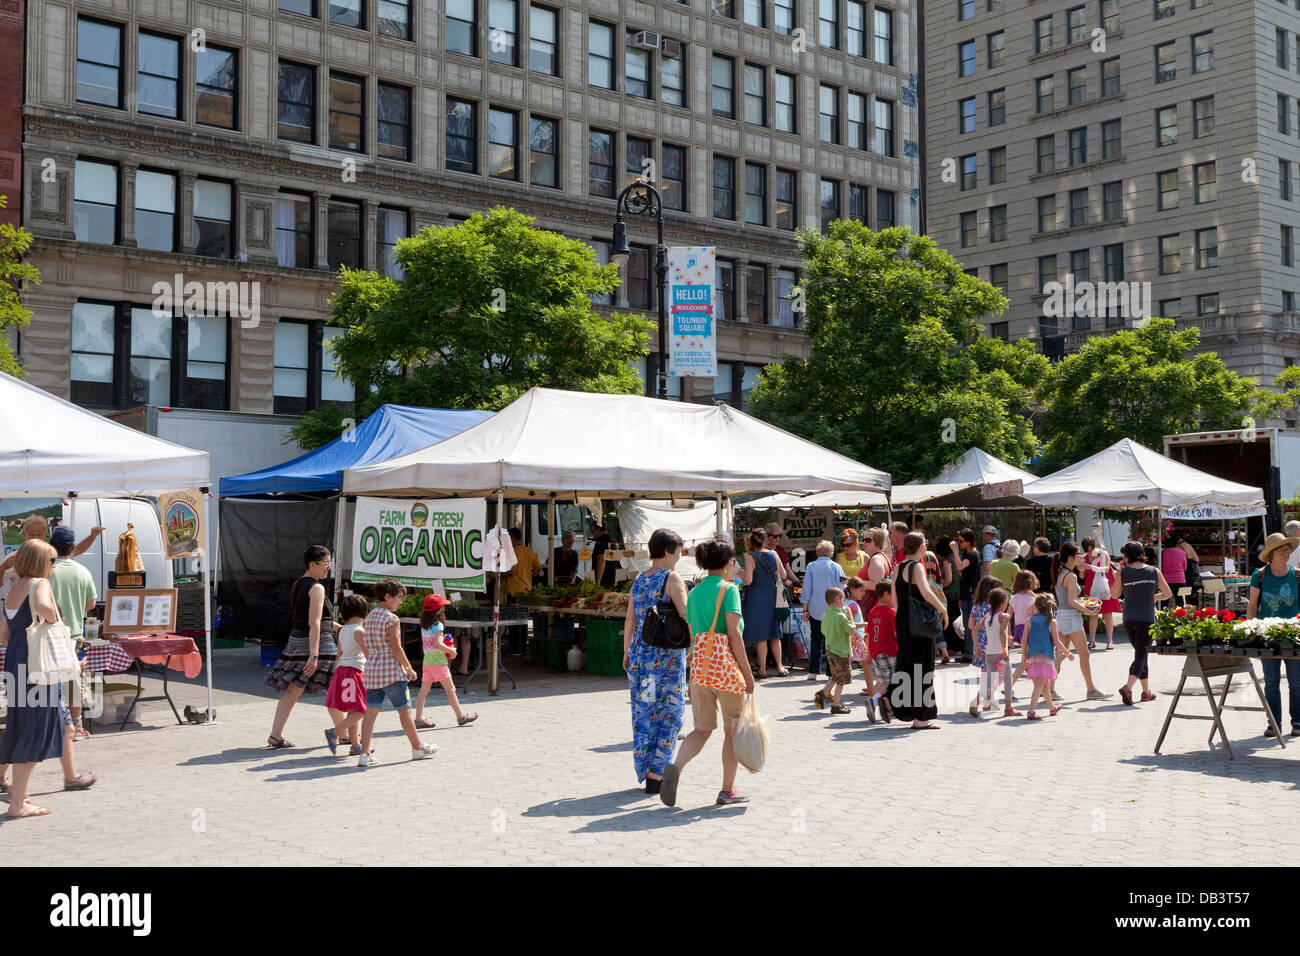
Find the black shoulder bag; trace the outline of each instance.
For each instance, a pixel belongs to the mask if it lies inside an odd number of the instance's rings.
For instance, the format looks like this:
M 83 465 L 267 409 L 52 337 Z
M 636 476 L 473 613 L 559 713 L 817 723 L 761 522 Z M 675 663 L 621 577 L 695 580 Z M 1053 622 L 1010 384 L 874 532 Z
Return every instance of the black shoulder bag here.
M 672 599 L 665 600 L 666 592 L 667 574 L 658 601 L 647 609 L 642 626 L 641 641 L 648 646 L 664 649 L 680 650 L 689 647 L 691 636 Z
M 939 614 L 928 601 L 912 596 L 909 602 L 909 630 L 912 637 L 935 639 L 939 637 L 943 630 Z M 917 590 L 916 586 L 910 579 L 912 570 L 920 562 L 908 561 L 906 572 L 901 576 L 912 590 Z

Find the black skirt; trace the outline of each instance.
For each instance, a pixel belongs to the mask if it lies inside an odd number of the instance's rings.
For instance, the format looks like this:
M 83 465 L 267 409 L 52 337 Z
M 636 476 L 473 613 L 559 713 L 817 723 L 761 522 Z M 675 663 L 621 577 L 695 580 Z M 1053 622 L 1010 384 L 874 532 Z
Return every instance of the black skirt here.
M 917 721 L 929 721 L 938 717 L 937 699 L 934 685 L 935 639 L 914 637 L 910 633 L 909 611 L 912 599 L 924 600 L 906 577 L 915 561 L 908 561 L 899 567 L 895 580 L 895 589 L 898 599 L 898 608 L 896 616 L 896 631 L 899 648 L 895 671 L 889 690 L 889 701 L 895 715 L 901 719 Z

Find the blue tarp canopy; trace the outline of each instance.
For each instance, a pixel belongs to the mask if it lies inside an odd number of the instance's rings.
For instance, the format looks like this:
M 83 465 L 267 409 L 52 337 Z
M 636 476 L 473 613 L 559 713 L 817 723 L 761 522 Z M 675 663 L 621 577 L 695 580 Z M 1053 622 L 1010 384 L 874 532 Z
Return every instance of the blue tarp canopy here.
M 220 497 L 246 497 L 267 495 L 337 493 L 342 487 L 342 476 L 345 469 L 384 461 L 442 441 L 489 418 L 493 413 L 488 411 L 434 409 L 384 404 L 351 432 L 287 462 L 257 472 L 221 478 Z

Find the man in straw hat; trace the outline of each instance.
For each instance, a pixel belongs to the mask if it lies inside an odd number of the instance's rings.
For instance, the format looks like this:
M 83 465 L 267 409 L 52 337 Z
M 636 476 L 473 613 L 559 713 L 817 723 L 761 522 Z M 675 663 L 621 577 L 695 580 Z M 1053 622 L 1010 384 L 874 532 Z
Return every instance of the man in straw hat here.
M 1251 575 L 1247 618 L 1274 618 L 1293 619 L 1300 614 L 1300 577 L 1289 563 L 1292 555 L 1300 545 L 1300 539 L 1275 532 L 1269 535 L 1260 554 L 1263 565 Z M 1282 725 L 1280 685 L 1282 659 L 1265 657 L 1262 661 L 1265 683 L 1265 697 L 1277 723 Z M 1291 726 L 1290 737 L 1300 736 L 1300 658 L 1286 661 Z M 1274 736 L 1271 727 L 1266 729 L 1265 736 Z

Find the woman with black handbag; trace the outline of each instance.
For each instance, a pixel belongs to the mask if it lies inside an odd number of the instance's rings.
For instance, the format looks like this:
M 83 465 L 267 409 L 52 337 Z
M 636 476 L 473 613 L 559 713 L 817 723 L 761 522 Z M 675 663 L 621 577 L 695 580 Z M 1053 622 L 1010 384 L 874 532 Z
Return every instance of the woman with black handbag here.
M 889 705 L 896 717 L 912 720 L 912 729 L 941 729 L 934 721 L 938 714 L 934 685 L 936 642 L 947 623 L 947 607 L 930 586 L 923 562 L 926 546 L 925 536 L 919 532 L 910 532 L 903 539 L 904 561 L 900 563 L 893 576 L 893 596 L 896 609 L 895 627 L 898 643 L 896 667 L 889 694 Z
M 624 668 L 627 674 L 631 698 L 634 742 L 633 756 L 638 782 L 645 781 L 646 793 L 659 794 L 664 767 L 671 762 L 684 717 L 685 700 L 686 654 L 691 639 L 686 623 L 686 590 L 684 581 L 674 570 L 681 556 L 683 539 L 672 530 L 658 529 L 649 537 L 651 568 L 634 579 L 624 625 Z

